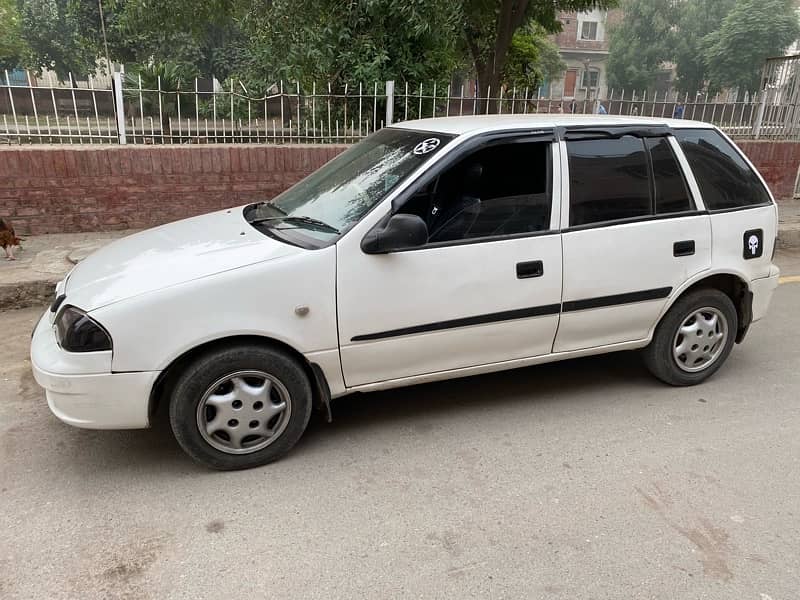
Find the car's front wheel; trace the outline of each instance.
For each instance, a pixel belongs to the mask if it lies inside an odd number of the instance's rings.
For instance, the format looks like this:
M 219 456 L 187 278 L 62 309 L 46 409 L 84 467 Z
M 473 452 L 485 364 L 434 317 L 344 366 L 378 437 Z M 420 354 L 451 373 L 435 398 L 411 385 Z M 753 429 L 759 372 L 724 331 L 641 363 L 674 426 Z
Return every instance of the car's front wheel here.
M 737 311 L 731 299 L 719 290 L 708 288 L 690 292 L 676 302 L 658 325 L 650 344 L 644 351 L 645 364 L 654 375 L 666 383 L 677 386 L 693 385 L 704 381 L 720 368 L 730 353 L 736 337 Z
M 290 450 L 302 435 L 308 423 L 312 408 L 312 395 L 310 383 L 301 365 L 292 357 L 282 351 L 264 346 L 247 344 L 221 348 L 201 356 L 187 366 L 174 386 L 170 404 L 170 423 L 176 439 L 185 452 L 198 462 L 213 469 L 228 470 L 248 468 L 272 462 Z

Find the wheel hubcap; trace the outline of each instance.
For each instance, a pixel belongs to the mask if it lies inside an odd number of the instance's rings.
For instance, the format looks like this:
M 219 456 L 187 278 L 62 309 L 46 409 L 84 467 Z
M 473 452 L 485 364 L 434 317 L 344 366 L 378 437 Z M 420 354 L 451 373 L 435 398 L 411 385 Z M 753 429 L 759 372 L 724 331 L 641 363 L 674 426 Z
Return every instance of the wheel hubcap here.
M 216 449 L 229 454 L 247 454 L 263 449 L 277 439 L 287 426 L 291 412 L 291 398 L 285 386 L 270 374 L 256 370 L 235 372 L 219 379 L 209 387 L 198 404 L 197 413 L 197 425 L 203 439 Z
M 706 369 L 718 359 L 724 349 L 728 334 L 728 324 L 726 318 L 718 309 L 711 307 L 704 307 L 687 315 L 675 336 L 673 346 L 673 356 L 679 368 L 687 372 L 697 372 Z

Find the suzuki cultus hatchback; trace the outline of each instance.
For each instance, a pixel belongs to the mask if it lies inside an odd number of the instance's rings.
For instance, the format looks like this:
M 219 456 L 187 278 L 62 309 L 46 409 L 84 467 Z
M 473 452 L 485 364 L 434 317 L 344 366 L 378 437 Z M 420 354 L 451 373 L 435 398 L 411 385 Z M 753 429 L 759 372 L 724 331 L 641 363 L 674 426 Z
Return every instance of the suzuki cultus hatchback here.
M 83 261 L 57 287 L 57 299 L 38 324 L 32 342 L 33 371 L 55 416 L 74 426 L 103 429 L 148 427 L 159 405 L 167 405 L 174 437 L 191 457 L 212 468 L 235 469 L 264 464 L 286 453 L 301 437 L 314 406 L 328 412 L 331 399 L 356 391 L 378 390 L 620 350 L 643 349 L 646 365 L 661 381 L 678 386 L 697 384 L 716 372 L 753 322 L 764 316 L 779 277 L 772 262 L 777 226 L 777 208 L 762 178 L 732 142 L 710 124 L 680 120 L 524 115 L 463 117 L 406 122 L 376 132 L 270 202 L 257 203 L 169 224 L 116 241 Z

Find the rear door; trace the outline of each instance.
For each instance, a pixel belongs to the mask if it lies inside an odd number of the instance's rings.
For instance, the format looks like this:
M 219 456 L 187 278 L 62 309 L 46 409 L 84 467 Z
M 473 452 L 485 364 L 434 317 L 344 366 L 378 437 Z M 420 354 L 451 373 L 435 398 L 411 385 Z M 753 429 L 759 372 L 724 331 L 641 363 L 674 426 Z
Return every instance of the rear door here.
M 566 134 L 567 141 L 562 142 L 563 168 L 568 171 L 562 216 L 564 271 L 562 315 L 554 347 L 555 352 L 584 349 L 645 339 L 671 293 L 693 275 L 711 267 L 711 230 L 709 217 L 692 196 L 676 156 L 677 144 L 671 136 L 622 135 L 591 138 Z

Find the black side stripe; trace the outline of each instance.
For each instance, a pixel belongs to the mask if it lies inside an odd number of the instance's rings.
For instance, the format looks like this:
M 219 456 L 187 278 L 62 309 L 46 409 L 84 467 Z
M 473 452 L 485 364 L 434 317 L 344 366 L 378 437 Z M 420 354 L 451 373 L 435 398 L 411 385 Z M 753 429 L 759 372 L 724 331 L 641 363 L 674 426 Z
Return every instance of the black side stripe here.
M 633 303 L 661 299 L 668 297 L 672 290 L 671 286 L 653 289 L 621 294 L 564 302 L 562 312 L 568 312 Z
M 553 304 L 486 314 L 425 324 L 368 334 L 354 336 L 350 341 L 354 342 L 374 340 L 476 325 L 557 314 L 561 312 L 569 312 L 666 298 L 672 291 L 672 287 L 665 287 L 655 289 L 567 302 L 560 304 Z
M 441 330 L 503 321 L 558 314 L 560 310 L 560 303 L 542 306 L 512 310 L 431 323 L 375 333 L 354 336 L 351 341 L 365 341 Z

